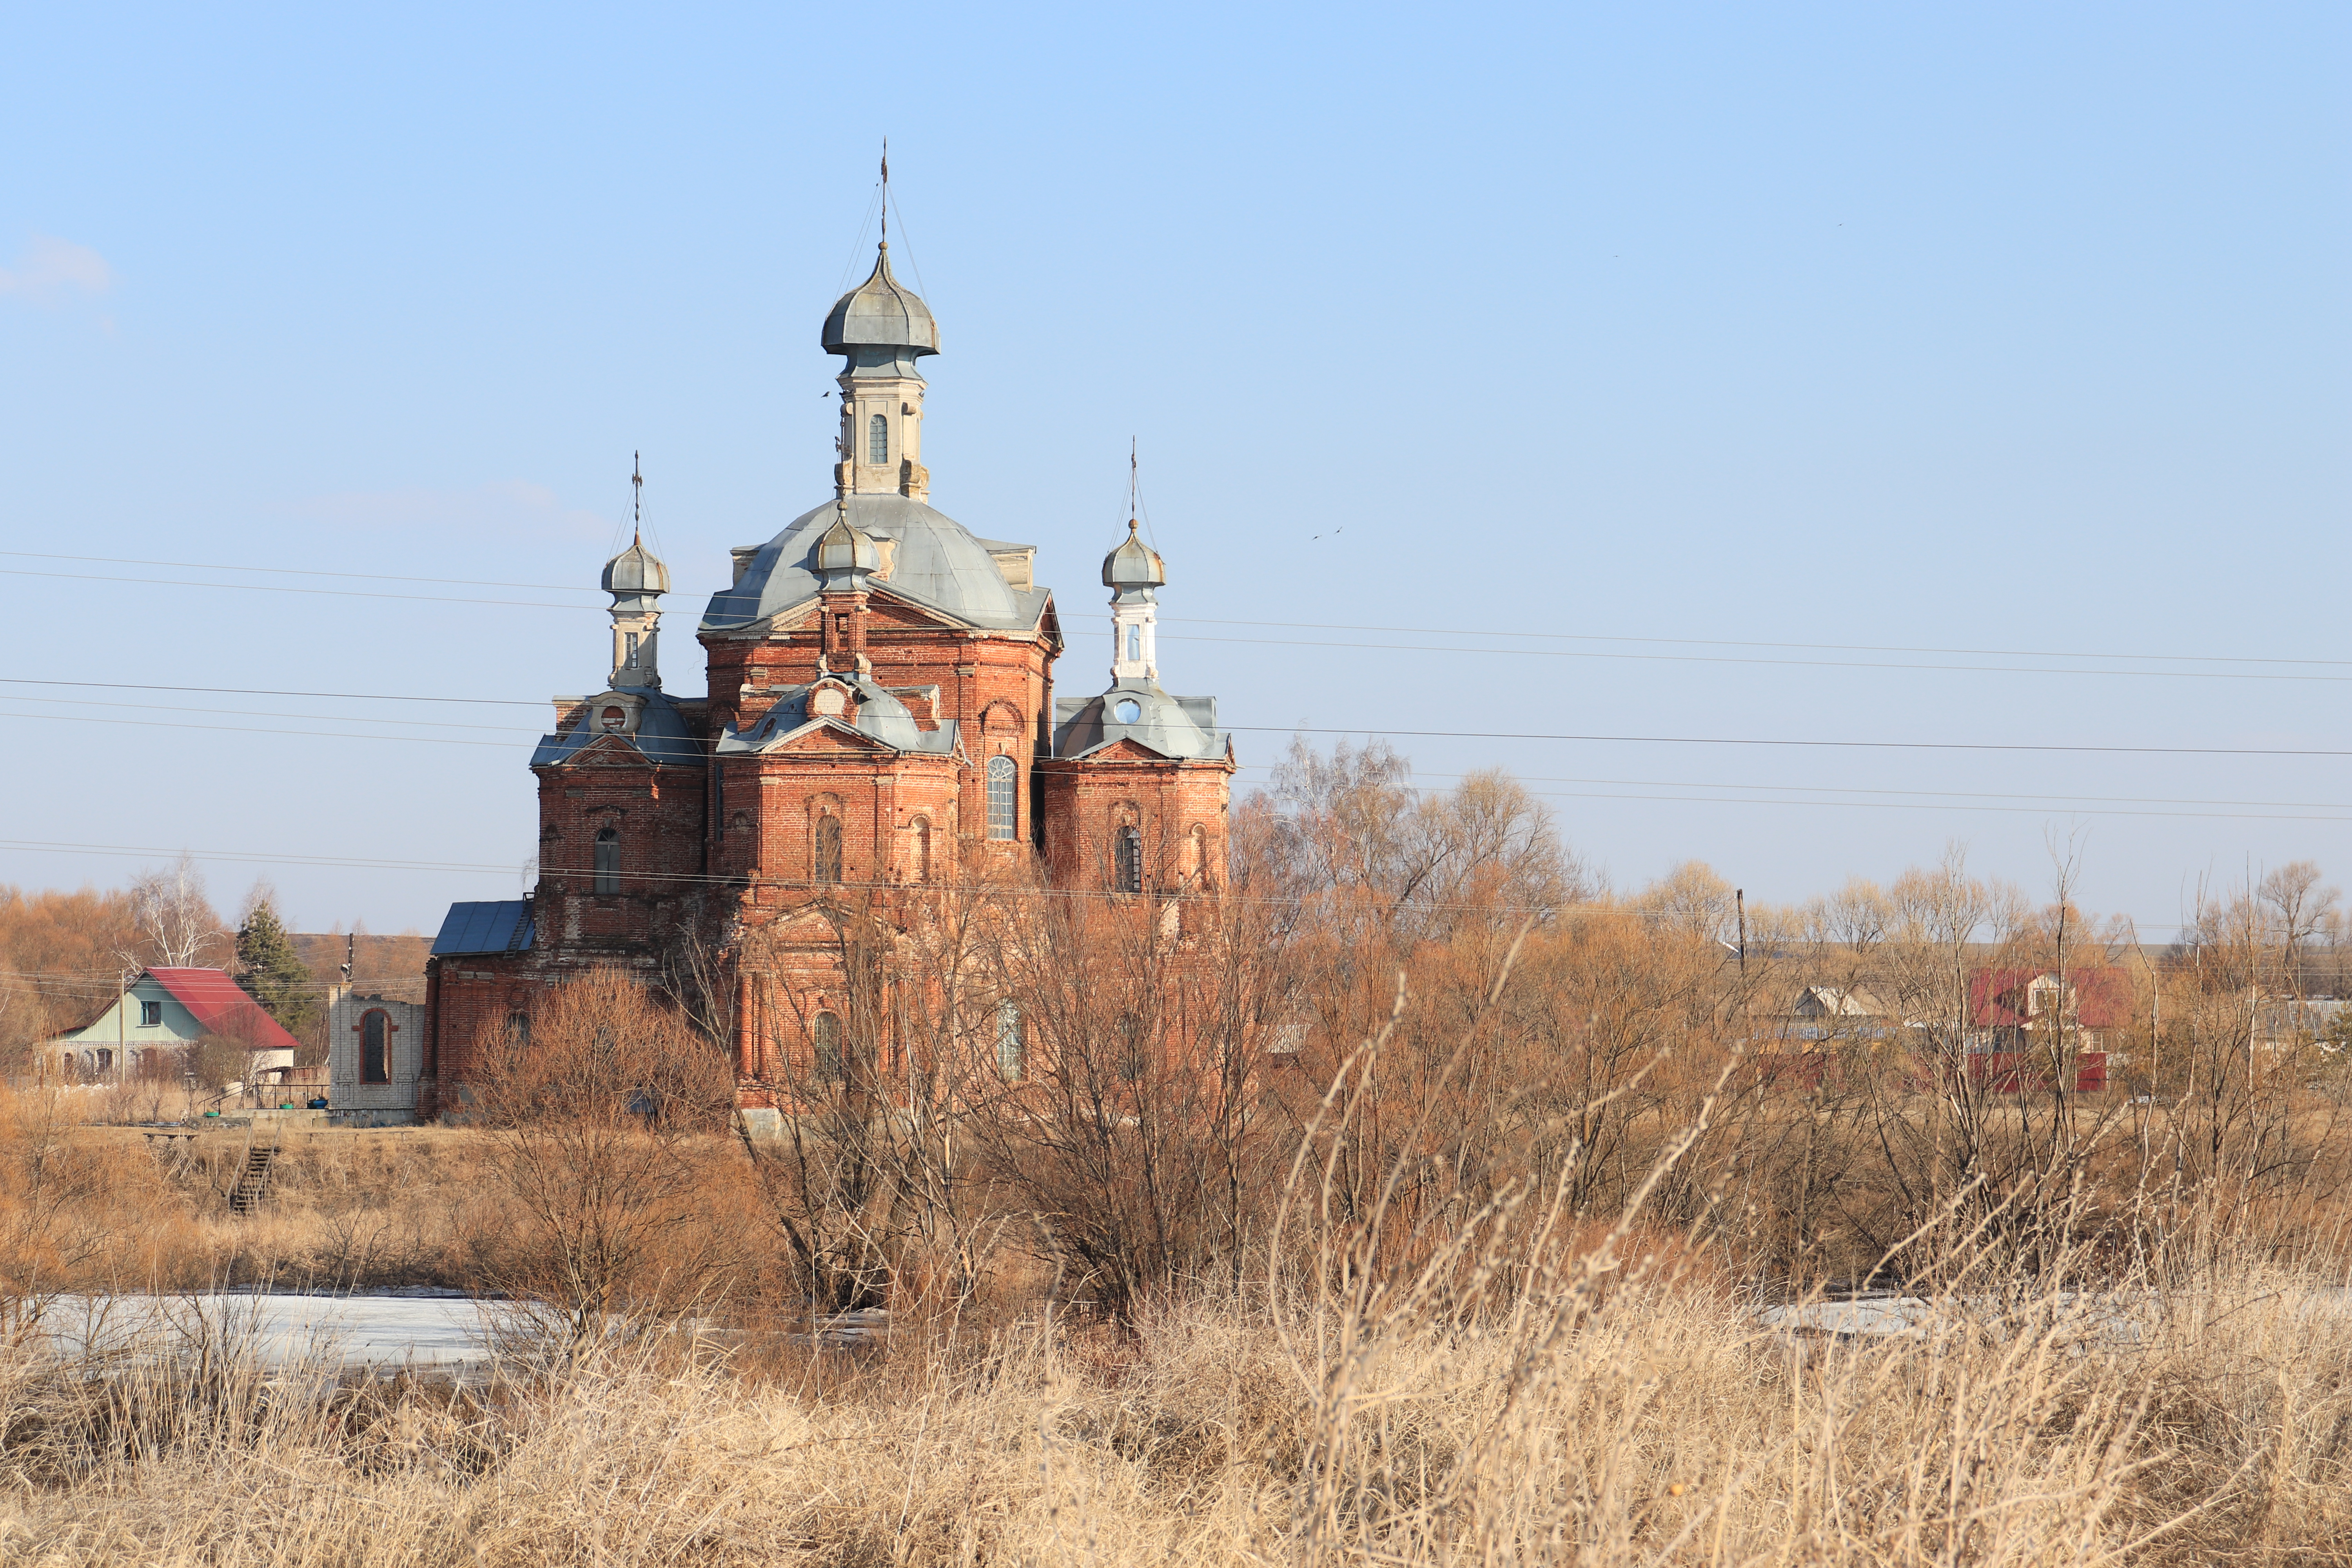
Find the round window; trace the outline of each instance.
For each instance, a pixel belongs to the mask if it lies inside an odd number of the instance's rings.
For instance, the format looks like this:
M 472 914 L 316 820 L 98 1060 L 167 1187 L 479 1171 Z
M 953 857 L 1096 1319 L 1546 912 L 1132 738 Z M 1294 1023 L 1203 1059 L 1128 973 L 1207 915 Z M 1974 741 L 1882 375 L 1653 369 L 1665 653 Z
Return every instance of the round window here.
M 1139 702 L 1131 699 L 1123 699 L 1115 704 L 1113 711 L 1118 721 L 1125 724 L 1133 724 L 1139 719 L 1141 710 Z
M 607 707 L 603 711 L 601 716 L 603 727 L 609 731 L 619 731 L 625 724 L 625 712 L 620 707 Z

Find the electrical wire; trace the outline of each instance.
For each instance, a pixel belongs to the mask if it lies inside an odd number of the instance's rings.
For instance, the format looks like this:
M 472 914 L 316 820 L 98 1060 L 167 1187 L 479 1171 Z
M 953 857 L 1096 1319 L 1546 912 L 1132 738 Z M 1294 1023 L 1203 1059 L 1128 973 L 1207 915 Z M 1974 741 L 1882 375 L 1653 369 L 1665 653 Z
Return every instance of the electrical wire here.
M 1912 750 L 1959 752 L 2158 755 L 2197 755 L 2338 758 L 2352 756 L 2352 751 L 2321 749 L 2124 746 L 2046 743 L 1858 741 L 1520 732 L 1384 730 L 1373 728 L 1227 725 L 1224 729 L 1243 732 L 1365 736 L 1379 738 L 1432 738 L 1685 745 L 1776 746 L 1808 748 Z
M 2186 797 L 2123 797 L 1991 792 L 1903 790 L 1852 786 L 1758 784 L 1734 783 L 1543 776 L 1509 773 L 1512 782 L 1522 784 L 1538 783 L 1621 785 L 1686 789 L 1698 788 L 1863 795 L 1895 795 L 1940 800 L 1951 798 L 2057 802 L 2093 801 L 2110 804 L 2144 805 L 2190 805 L 2352 812 L 2352 803 L 2256 801 Z M 1463 780 L 1477 774 L 1414 772 L 1413 777 Z
M 1552 642 L 1613 643 L 1671 647 L 1759 648 L 1786 652 L 1881 653 L 1945 658 L 2001 658 L 2184 664 L 2207 663 L 2352 668 L 2352 660 L 2201 654 L 2175 655 L 2036 649 L 1834 644 L 1745 639 L 1656 637 L 1495 628 L 1441 628 L 1176 616 L 1161 621 L 1162 626 L 1217 626 L 1258 629 L 1513 638 Z M 2143 674 L 2221 678 L 2216 672 L 2189 670 L 2045 669 L 1876 661 L 1807 660 L 1574 650 L 1451 648 L 1376 643 L 1345 644 L 1200 637 L 1179 632 L 1171 639 L 1248 645 L 1425 652 L 1472 652 L 1792 667 L 1884 668 L 2002 673 Z M 602 591 L 588 585 L 461 579 L 0 550 L 0 557 L 443 585 L 539 589 L 587 594 Z M 364 591 L 25 572 L 71 580 L 110 581 L 158 585 L 235 588 L 500 606 L 595 609 L 603 606 L 448 596 L 376 594 Z M 1063 620 L 1108 620 L 1099 611 L 1062 611 Z M 2289 676 L 2273 679 L 2352 680 L 2352 677 Z
M 1432 738 L 1609 743 L 1751 746 L 2052 753 L 2335 758 L 2352 757 L 2352 749 L 2093 745 L 2055 743 L 1820 740 L 1780 738 L 1617 735 L 1556 732 L 1387 730 L 1372 727 L 1227 725 L 1226 730 L 1244 733 L 1306 734 L 1384 738 Z M 549 700 L 506 700 L 339 692 L 283 689 L 242 689 L 131 682 L 100 682 L 0 677 L 0 683 L 73 688 L 384 701 L 446 702 L 544 707 Z
M 124 558 L 0 550 L 0 557 L 25 559 L 247 573 L 277 575 L 320 576 L 349 580 L 413 583 L 438 585 L 539 589 L 594 594 L 604 590 L 577 583 L 565 584 L 494 580 L 475 580 L 415 576 L 381 573 L 360 573 L 316 569 L 299 569 L 249 565 L 234 565 L 138 558 Z
M 578 611 L 600 609 L 596 605 L 388 593 L 358 590 L 274 584 L 217 583 L 51 572 L 18 569 L 10 574 L 15 576 L 63 580 L 185 587 L 203 587 L 299 595 L 357 597 L 382 600 L 456 604 L 506 607 L 536 607 Z

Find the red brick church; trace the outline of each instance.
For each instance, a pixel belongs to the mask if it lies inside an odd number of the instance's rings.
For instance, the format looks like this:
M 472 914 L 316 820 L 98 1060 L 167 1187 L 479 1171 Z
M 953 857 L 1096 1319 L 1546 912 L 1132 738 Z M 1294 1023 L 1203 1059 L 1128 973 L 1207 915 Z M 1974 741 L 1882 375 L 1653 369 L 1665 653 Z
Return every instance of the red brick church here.
M 1223 866 L 1233 752 L 1209 698 L 1171 697 L 1158 685 L 1155 599 L 1165 572 L 1133 524 L 1101 565 L 1113 613 L 1110 684 L 1094 696 L 1056 698 L 1053 668 L 1065 646 L 1052 593 L 1034 577 L 1034 546 L 982 538 L 931 506 L 921 441 L 926 384 L 918 362 L 940 352 L 938 327 L 924 302 L 893 277 L 886 242 L 868 279 L 832 306 L 820 341 L 843 361 L 835 493 L 762 543 L 733 549 L 731 582 L 711 596 L 697 631 L 708 671 L 706 698 L 671 697 L 659 672 L 659 623 L 669 572 L 639 541 L 604 565 L 601 586 L 613 596 L 610 675 L 597 695 L 555 698 L 558 722 L 530 760 L 540 794 L 539 882 L 526 900 L 453 905 L 428 960 L 428 1015 L 415 1101 L 420 1118 L 459 1110 L 478 1049 L 521 1032 L 550 987 L 594 964 L 622 964 L 668 988 L 688 971 L 705 981 L 702 1020 L 733 1047 L 741 1103 L 773 1107 L 824 1050 L 825 988 L 840 963 L 838 911 L 851 902 L 905 924 L 919 889 L 981 877 L 1161 899 L 1212 889 Z M 814 1005 L 780 1007 L 772 1000 L 779 970 Z

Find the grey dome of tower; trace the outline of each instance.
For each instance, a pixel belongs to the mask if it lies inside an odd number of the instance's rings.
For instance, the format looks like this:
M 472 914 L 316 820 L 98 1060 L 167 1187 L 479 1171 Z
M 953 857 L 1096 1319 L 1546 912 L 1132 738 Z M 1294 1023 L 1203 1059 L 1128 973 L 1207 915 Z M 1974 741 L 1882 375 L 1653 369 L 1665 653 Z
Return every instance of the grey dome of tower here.
M 1105 557 L 1102 569 L 1102 582 L 1105 586 L 1119 590 L 1164 586 L 1166 582 L 1164 563 L 1159 554 L 1143 544 L 1137 534 L 1135 522 L 1130 520 L 1129 537 Z
M 861 286 L 841 297 L 825 318 L 822 331 L 822 346 L 827 353 L 853 354 L 861 348 L 889 347 L 908 350 L 911 359 L 939 353 L 939 328 L 922 299 L 897 281 L 891 271 L 887 240 L 880 245 L 873 272 Z
M 603 591 L 617 595 L 667 595 L 670 590 L 670 579 L 665 563 L 645 548 L 640 540 L 635 540 L 630 547 L 608 561 L 602 571 L 601 584 Z

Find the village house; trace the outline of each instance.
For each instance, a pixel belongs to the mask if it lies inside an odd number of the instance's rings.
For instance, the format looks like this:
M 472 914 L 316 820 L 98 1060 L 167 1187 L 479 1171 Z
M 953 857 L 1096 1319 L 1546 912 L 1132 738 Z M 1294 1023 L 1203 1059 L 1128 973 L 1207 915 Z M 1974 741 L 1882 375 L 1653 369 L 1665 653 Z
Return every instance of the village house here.
M 175 1076 L 184 1069 L 184 1052 L 207 1036 L 231 1040 L 247 1051 L 245 1080 L 254 1081 L 294 1068 L 297 1041 L 224 971 L 209 968 L 158 968 L 144 970 L 123 985 L 116 1000 L 88 1025 L 34 1047 L 34 1062 L 41 1076 L 61 1082 L 105 1082 L 165 1069 Z

